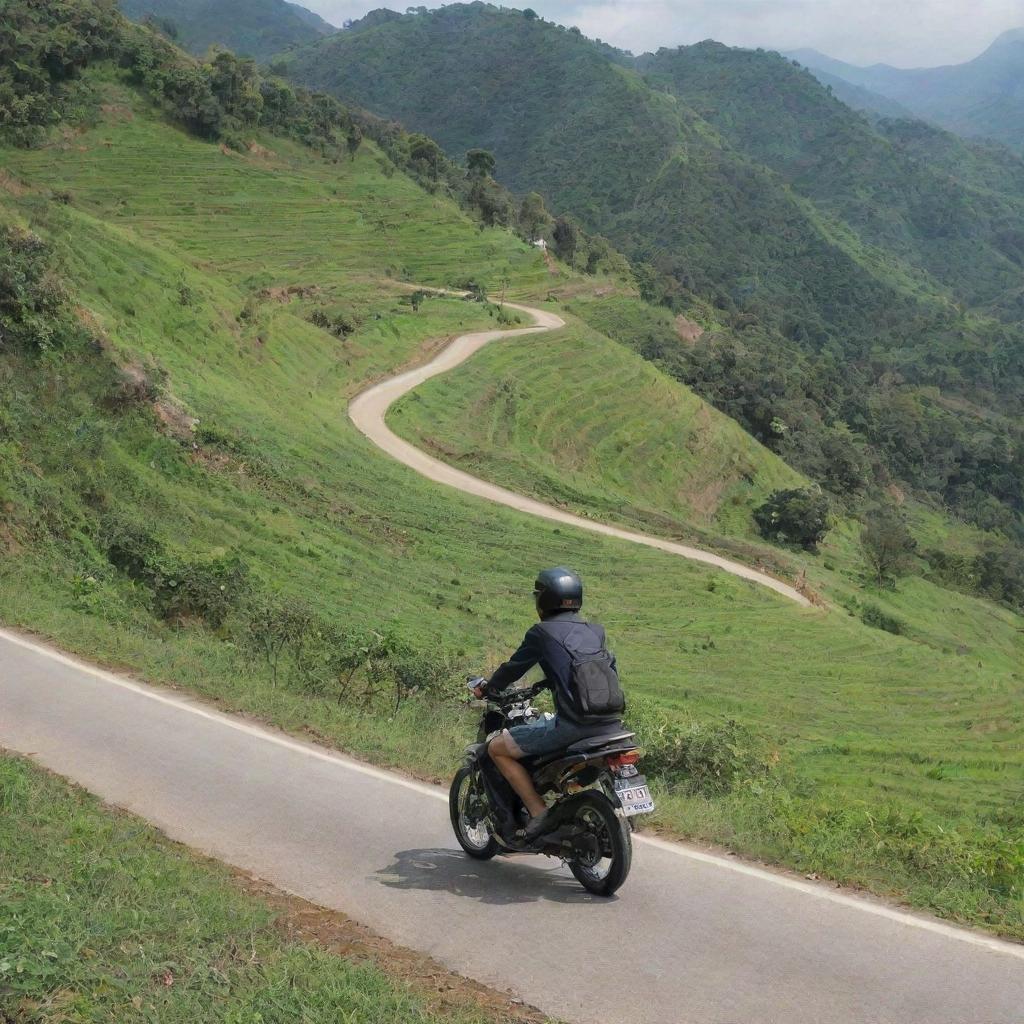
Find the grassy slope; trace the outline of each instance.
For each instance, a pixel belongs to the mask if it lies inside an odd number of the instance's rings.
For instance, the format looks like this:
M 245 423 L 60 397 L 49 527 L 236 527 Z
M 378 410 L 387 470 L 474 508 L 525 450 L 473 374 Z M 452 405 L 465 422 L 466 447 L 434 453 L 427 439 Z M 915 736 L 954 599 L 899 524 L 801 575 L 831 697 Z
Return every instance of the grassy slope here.
M 772 489 L 806 485 L 798 473 L 736 429 L 697 397 L 636 354 L 577 322 L 557 343 L 538 337 L 492 346 L 452 373 L 433 380 L 399 402 L 389 417 L 396 431 L 463 468 L 544 499 L 570 505 L 574 511 L 669 536 L 689 536 L 782 569 L 789 576 L 805 571 L 811 584 L 840 605 L 867 598 L 904 620 L 912 637 L 945 653 L 966 645 L 993 673 L 1012 673 L 1024 649 L 1021 617 L 988 602 L 949 592 L 922 579 L 905 580 L 896 591 L 871 586 L 857 546 L 858 524 L 841 518 L 817 557 L 766 545 L 758 536 L 750 512 Z M 947 521 L 931 510 L 911 503 L 907 514 L 922 543 L 972 546 L 971 532 L 951 530 Z M 578 291 L 569 307 L 597 320 L 634 308 L 628 296 L 596 298 Z
M 522 584 L 536 565 L 570 562 L 589 578 L 592 612 L 608 624 L 632 691 L 699 715 L 734 715 L 787 744 L 798 788 L 815 795 L 812 824 L 768 822 L 753 813 L 765 801 L 750 793 L 725 802 L 673 799 L 663 821 L 718 840 L 898 892 L 953 914 L 986 914 L 1012 932 L 1021 910 L 974 882 L 919 879 L 912 864 L 893 868 L 865 837 L 833 855 L 827 815 L 892 801 L 969 830 L 1003 810 L 1021 778 L 1019 684 L 1002 663 L 955 657 L 864 628 L 845 616 L 807 614 L 746 584 L 662 555 L 548 526 L 429 485 L 371 449 L 343 417 L 344 401 L 365 381 L 415 356 L 425 338 L 476 324 L 480 308 L 451 300 L 431 300 L 418 316 L 394 304 L 395 285 L 379 275 L 391 265 L 431 284 L 468 275 L 510 279 L 518 295 L 544 294 L 548 274 L 536 254 L 502 233 L 483 231 L 399 177 L 384 177 L 369 146 L 354 164 L 325 165 L 272 140 L 277 159 L 228 156 L 149 119 L 137 107 L 134 118 L 119 109 L 62 148 L 3 154 L 3 163 L 30 182 L 72 192 L 70 208 L 30 195 L 7 198 L 8 215 L 30 221 L 63 249 L 82 299 L 121 353 L 158 360 L 168 371 L 170 391 L 207 425 L 247 442 L 260 459 L 237 460 L 204 450 L 187 459 L 172 439 L 114 430 L 102 457 L 133 483 L 123 494 L 171 545 L 198 553 L 234 548 L 284 592 L 310 597 L 327 616 L 379 626 L 382 615 L 410 633 L 460 642 L 483 666 L 511 644 L 527 622 Z M 384 761 L 444 774 L 465 726 L 450 709 L 388 722 L 354 714 L 328 700 L 271 685 L 234 647 L 194 628 L 175 630 L 152 619 L 145 596 L 93 558 L 70 563 L 55 551 L 36 549 L 0 568 L 0 616 L 50 633 L 72 648 L 182 684 Z M 318 302 L 360 312 L 365 325 L 343 344 L 299 319 L 302 306 L 251 301 L 256 290 L 288 283 L 323 286 Z M 55 385 L 33 397 L 56 433 L 27 439 L 24 454 L 47 478 L 60 476 L 66 399 Z M 95 572 L 100 582 L 83 597 L 80 577 Z M 187 308 L 178 299 L 181 284 L 196 296 Z M 925 774 L 941 762 L 950 767 L 939 780 Z M 381 613 L 382 590 L 397 597 Z
M 806 484 L 799 475 L 697 396 L 622 346 L 576 320 L 557 340 L 539 336 L 491 347 L 466 366 L 405 398 L 391 416 L 393 427 L 465 469 L 593 515 L 676 534 L 704 533 L 710 540 L 720 534 L 750 537 L 751 511 L 775 489 Z
M 336 1024 L 341 1021 L 363 1024 L 442 1024 L 481 1024 L 496 1017 L 483 1012 L 433 1010 L 413 988 L 373 966 L 333 955 L 315 944 L 287 938 L 272 912 L 255 897 L 245 895 L 226 869 L 196 860 L 134 817 L 108 811 L 95 800 L 17 759 L 0 757 L 0 1018 L 30 1024 L 61 1021 L 76 1024 L 97 1021 L 226 1024 Z

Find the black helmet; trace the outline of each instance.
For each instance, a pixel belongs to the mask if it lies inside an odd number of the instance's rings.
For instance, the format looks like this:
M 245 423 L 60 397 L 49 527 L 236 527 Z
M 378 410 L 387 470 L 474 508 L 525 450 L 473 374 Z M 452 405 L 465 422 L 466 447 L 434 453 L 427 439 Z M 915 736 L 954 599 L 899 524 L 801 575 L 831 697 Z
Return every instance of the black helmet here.
M 582 581 L 578 574 L 564 566 L 543 570 L 538 574 L 534 587 L 534 595 L 537 611 L 542 617 L 561 611 L 576 611 L 582 607 L 583 595 Z

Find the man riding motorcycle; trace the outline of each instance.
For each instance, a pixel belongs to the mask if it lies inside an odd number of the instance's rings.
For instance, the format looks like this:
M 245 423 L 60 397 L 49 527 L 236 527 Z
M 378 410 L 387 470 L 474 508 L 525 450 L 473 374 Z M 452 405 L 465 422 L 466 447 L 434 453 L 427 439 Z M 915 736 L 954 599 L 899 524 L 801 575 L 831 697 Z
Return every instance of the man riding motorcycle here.
M 517 793 L 531 817 L 525 828 L 525 839 L 532 842 L 544 833 L 547 809 L 521 759 L 559 752 L 577 741 L 600 734 L 622 731 L 621 716 L 624 706 L 614 658 L 606 648 L 604 627 L 580 618 L 584 590 L 579 576 L 571 570 L 559 566 L 538 573 L 533 594 L 540 622 L 529 628 L 518 650 L 473 692 L 478 698 L 503 691 L 536 665 L 540 665 L 553 692 L 556 715 L 506 729 L 489 742 L 488 753 L 497 769 Z

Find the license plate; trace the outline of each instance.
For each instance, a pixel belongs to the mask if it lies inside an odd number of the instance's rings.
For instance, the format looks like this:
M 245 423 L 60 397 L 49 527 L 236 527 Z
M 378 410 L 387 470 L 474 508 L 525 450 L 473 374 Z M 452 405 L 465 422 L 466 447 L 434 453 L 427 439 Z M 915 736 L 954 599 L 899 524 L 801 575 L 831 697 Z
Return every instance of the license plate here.
M 626 816 L 631 816 L 643 813 L 651 813 L 654 809 L 654 803 L 644 776 L 636 776 L 628 779 L 616 779 L 614 785 L 618 799 Z

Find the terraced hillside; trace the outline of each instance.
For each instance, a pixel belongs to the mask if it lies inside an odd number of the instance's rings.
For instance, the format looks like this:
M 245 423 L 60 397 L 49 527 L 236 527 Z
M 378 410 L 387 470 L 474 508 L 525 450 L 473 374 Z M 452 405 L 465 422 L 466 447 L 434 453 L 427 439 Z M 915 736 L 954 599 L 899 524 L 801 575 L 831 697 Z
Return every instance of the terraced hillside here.
M 243 152 L 190 136 L 170 123 L 113 66 L 100 64 L 83 79 L 102 103 L 92 124 L 58 127 L 40 149 L 0 149 L 5 255 L 39 294 L 24 328 L 32 339 L 54 318 L 67 340 L 0 351 L 1 618 L 48 634 L 77 651 L 177 684 L 384 762 L 439 776 L 448 772 L 468 728 L 446 672 L 493 664 L 529 622 L 528 584 L 537 565 L 570 562 L 588 579 L 588 606 L 610 629 L 662 787 L 662 825 L 826 873 L 1019 934 L 1022 908 L 1015 875 L 1021 825 L 1012 802 L 1024 776 L 1014 620 L 999 608 L 963 600 L 967 635 L 926 644 L 873 629 L 840 612 L 802 611 L 748 584 L 659 553 L 541 523 L 431 485 L 380 455 L 348 424 L 345 402 L 367 383 L 421 357 L 448 336 L 502 317 L 494 305 L 412 294 L 413 284 L 456 285 L 469 280 L 543 303 L 554 279 L 540 255 L 502 230 L 482 229 L 442 196 L 421 190 L 365 141 L 353 160 L 319 156 L 287 140 L 253 130 Z M 625 416 L 619 479 L 602 480 L 593 459 L 578 466 L 581 501 L 605 488 L 678 522 L 697 512 L 700 530 L 743 537 L 744 509 L 793 474 L 721 416 L 608 340 L 575 322 L 560 340 L 575 354 L 574 374 L 597 358 L 620 376 L 621 395 L 608 394 L 607 418 L 622 417 L 627 401 L 657 401 L 671 418 L 651 437 L 637 416 Z M 315 611 L 319 641 L 341 629 L 340 644 L 313 673 L 304 649 L 268 662 L 248 603 L 256 596 Z M 352 662 L 370 677 L 377 666 L 344 644 L 372 636 L 415 654 L 416 682 L 368 704 L 351 699 Z M 710 515 L 708 458 L 719 467 L 737 466 L 726 502 Z M 486 351 L 480 367 L 513 377 L 511 345 Z M 622 284 L 573 277 L 564 267 L 557 281 L 581 293 Z M 558 371 L 559 339 L 553 335 L 529 359 Z M 672 436 L 687 456 L 663 455 L 649 483 L 642 469 Z M 507 425 L 485 404 L 463 426 Z M 698 444 L 683 422 L 691 409 L 702 421 Z M 545 468 L 542 444 L 531 450 L 527 468 Z M 983 620 L 996 640 L 981 645 L 975 625 Z M 555 440 L 557 419 L 539 435 Z

